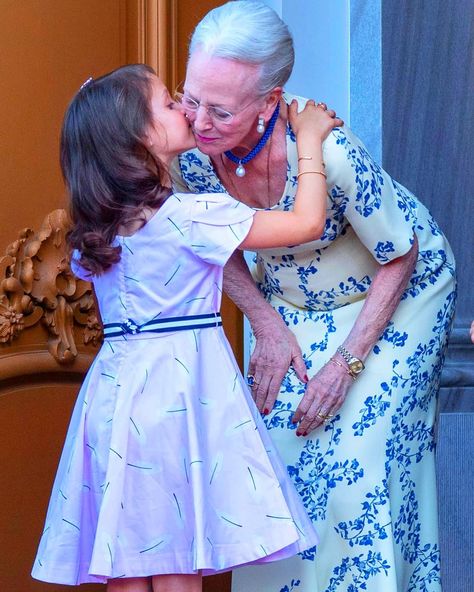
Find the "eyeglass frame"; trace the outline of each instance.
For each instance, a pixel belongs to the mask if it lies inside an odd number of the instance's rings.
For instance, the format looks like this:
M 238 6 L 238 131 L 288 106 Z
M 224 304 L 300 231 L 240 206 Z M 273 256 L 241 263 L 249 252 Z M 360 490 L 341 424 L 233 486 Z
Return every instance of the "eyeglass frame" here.
M 203 107 L 212 121 L 227 125 L 231 123 L 235 116 L 240 113 L 252 104 L 254 100 L 235 112 L 231 112 L 218 106 L 210 105 L 205 105 L 182 92 L 176 91 L 174 93 L 174 99 L 182 106 L 184 110 L 188 110 L 197 113 L 200 107 Z M 215 110 L 217 109 L 230 116 L 228 120 L 223 120 L 213 116 L 213 109 L 215 114 Z M 183 102 L 183 98 L 197 106 L 194 107 L 186 107 Z

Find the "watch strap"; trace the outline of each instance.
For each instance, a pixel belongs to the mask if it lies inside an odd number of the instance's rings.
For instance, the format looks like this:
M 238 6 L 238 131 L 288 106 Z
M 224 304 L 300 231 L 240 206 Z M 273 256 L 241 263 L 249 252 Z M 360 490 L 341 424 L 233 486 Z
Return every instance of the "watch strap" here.
M 342 357 L 347 364 L 349 373 L 355 378 L 355 377 L 359 376 L 360 372 L 364 370 L 365 366 L 362 360 L 355 356 L 350 353 L 343 345 L 339 345 L 336 350 Z
M 350 362 L 355 356 L 354 356 L 347 351 L 342 345 L 341 345 L 337 347 L 336 351 L 343 357 L 345 361 L 349 364 Z

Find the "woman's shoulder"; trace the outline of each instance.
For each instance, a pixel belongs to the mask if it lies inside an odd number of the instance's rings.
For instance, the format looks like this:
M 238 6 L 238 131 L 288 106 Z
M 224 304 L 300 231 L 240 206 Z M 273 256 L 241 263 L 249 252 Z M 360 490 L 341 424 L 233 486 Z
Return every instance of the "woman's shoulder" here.
M 376 177 L 380 177 L 383 173 L 382 167 L 370 154 L 364 144 L 356 134 L 346 125 L 333 129 L 323 143 L 323 157 L 326 167 L 328 178 L 332 178 L 336 184 L 344 179 L 353 179 L 356 173 L 364 174 L 370 170 Z
M 323 154 L 326 163 L 329 162 L 339 165 L 347 161 L 349 150 L 354 149 L 358 146 L 363 146 L 362 142 L 348 126 L 344 124 L 342 127 L 338 127 L 331 131 L 323 143 Z M 285 91 L 283 95 L 285 102 L 289 105 L 293 99 L 298 101 L 299 109 L 303 108 L 309 99 L 302 96 L 293 94 Z
M 343 126 L 335 128 L 330 132 L 323 144 L 323 155 L 329 160 L 341 159 L 345 161 L 350 157 L 350 155 L 362 150 L 367 153 L 364 145 L 354 132 L 345 124 Z
M 209 157 L 195 148 L 179 155 L 172 171 L 173 179 L 176 187 L 182 189 L 186 187 L 191 191 L 196 193 L 207 192 L 223 192 L 224 189 L 215 172 L 211 161 Z

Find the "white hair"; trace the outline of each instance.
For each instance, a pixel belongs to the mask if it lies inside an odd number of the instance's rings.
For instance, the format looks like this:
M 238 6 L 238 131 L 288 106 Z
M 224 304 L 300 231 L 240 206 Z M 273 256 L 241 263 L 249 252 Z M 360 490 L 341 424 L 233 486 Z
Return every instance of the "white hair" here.
M 265 95 L 276 87 L 285 85 L 293 70 L 294 58 L 293 40 L 287 26 L 272 8 L 257 0 L 233 0 L 208 12 L 196 27 L 190 41 L 189 56 L 198 48 L 209 55 L 261 66 L 258 94 Z

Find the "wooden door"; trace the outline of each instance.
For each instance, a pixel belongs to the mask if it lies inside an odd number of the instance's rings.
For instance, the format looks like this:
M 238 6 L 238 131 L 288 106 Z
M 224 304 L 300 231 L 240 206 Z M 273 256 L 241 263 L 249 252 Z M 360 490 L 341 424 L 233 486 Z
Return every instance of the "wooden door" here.
M 184 77 L 187 39 L 198 19 L 219 2 L 181 0 L 1 0 L 0 8 L 0 208 L 0 589 L 12 592 L 33 592 L 61 590 L 65 587 L 35 581 L 29 575 L 43 525 L 52 483 L 76 393 L 100 343 L 100 333 L 88 284 L 78 281 L 70 274 L 64 252 L 66 219 L 64 214 L 65 198 L 58 162 L 58 137 L 63 114 L 70 99 L 85 79 L 105 73 L 125 63 L 146 62 L 158 69 L 170 88 Z M 224 322 L 231 341 L 241 358 L 241 322 L 236 310 L 227 302 L 224 306 Z M 230 575 L 206 579 L 206 592 L 223 592 L 229 587 Z M 101 585 L 86 585 L 81 590 L 104 590 Z

